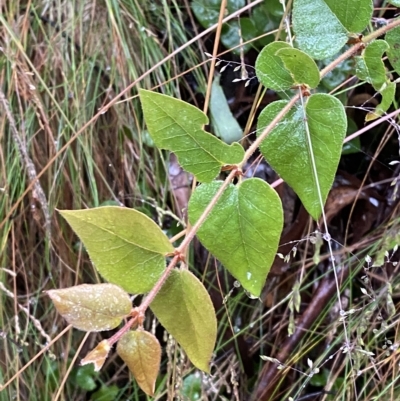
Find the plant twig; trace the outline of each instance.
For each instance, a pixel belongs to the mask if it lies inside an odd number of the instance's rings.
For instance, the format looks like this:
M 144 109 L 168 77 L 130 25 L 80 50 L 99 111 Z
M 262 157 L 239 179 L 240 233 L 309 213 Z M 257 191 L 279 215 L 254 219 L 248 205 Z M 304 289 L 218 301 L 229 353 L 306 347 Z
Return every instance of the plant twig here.
M 154 286 L 148 294 L 144 299 L 138 308 L 139 312 L 139 314 L 143 316 L 145 312 L 152 302 L 157 294 L 158 293 L 168 277 L 170 273 L 180 260 L 180 255 L 175 255 L 167 267 L 164 271 L 162 275 Z
M 256 150 L 262 142 L 273 129 L 279 122 L 288 112 L 299 99 L 301 95 L 297 94 L 290 100 L 287 104 L 275 117 L 271 122 L 264 130 L 262 133 L 247 150 L 242 161 L 238 166 L 240 169 L 244 164 Z
M 66 333 L 73 327 L 71 323 L 63 330 L 49 343 L 39 352 L 25 365 L 12 377 L 4 384 L 0 384 L 0 392 L 2 391 L 18 377 L 33 363 L 44 353 L 60 338 Z
M 45 228 L 47 239 L 50 240 L 51 236 L 51 219 L 47 199 L 43 189 L 41 186 L 34 164 L 29 156 L 28 151 L 24 143 L 21 139 L 17 128 L 15 120 L 11 111 L 9 103 L 0 87 L 0 100 L 4 107 L 12 134 L 12 136 L 18 150 L 22 164 L 26 170 L 30 184 L 29 186 L 32 190 L 32 197 L 39 202 L 45 219 Z
M 219 44 L 223 23 L 223 18 L 227 3 L 227 0 L 222 0 L 220 7 L 219 18 L 217 24 L 216 34 L 215 35 L 213 51 L 207 85 L 207 90 L 204 101 L 203 111 L 206 115 L 207 113 L 211 95 L 212 82 L 214 78 L 214 74 Z
M 210 202 L 197 221 L 190 229 L 182 243 L 176 250 L 176 254 L 167 267 L 160 278 L 145 298 L 138 309 L 141 314 L 144 314 L 147 309 L 161 288 L 172 270 L 181 259 L 181 255 L 185 253 L 186 248 L 190 244 L 200 227 L 204 222 L 215 205 L 229 184 L 237 174 L 237 169 L 232 170 Z

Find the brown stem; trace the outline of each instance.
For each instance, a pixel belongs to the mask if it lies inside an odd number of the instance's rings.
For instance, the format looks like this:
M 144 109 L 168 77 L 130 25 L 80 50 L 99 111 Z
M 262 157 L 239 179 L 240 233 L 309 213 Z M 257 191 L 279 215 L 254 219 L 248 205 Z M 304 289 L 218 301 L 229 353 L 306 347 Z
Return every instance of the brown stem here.
M 322 70 L 320 71 L 320 75 L 321 79 L 342 62 L 354 54 L 368 43 L 369 43 L 390 30 L 400 25 L 400 19 L 396 19 L 391 22 L 385 26 L 377 30 L 362 38 L 361 42 L 357 43 L 341 55 L 335 60 L 327 66 Z
M 9 102 L 1 89 L 0 90 L 0 100 L 4 108 L 7 117 L 9 121 L 9 124 L 13 139 L 15 143 L 20 156 L 22 165 L 25 167 L 28 177 L 30 183 L 29 187 L 32 187 L 32 197 L 40 203 L 41 209 L 44 215 L 46 236 L 49 241 L 51 240 L 51 221 L 49 205 L 44 191 L 40 183 L 38 175 L 34 164 L 28 153 L 28 149 L 21 138 L 17 128 L 16 122 L 12 113 Z
M 180 259 L 180 255 L 178 254 L 174 256 L 174 257 L 169 264 L 158 281 L 157 282 L 152 289 L 144 299 L 141 304 L 138 308 L 139 312 L 143 317 L 145 313 L 145 312 L 151 303 L 152 302 L 166 280 L 168 276 L 174 267 L 176 266 Z
M 366 36 L 362 38 L 362 42 L 364 43 L 368 43 L 372 41 L 392 29 L 398 26 L 400 26 L 400 19 L 395 19 L 391 21 L 391 22 L 375 31 Z
M 122 336 L 124 334 L 128 331 L 129 331 L 132 326 L 138 321 L 138 313 L 137 315 L 133 317 L 129 320 L 126 323 L 120 330 L 107 340 L 110 347 L 119 340 Z
M 320 77 L 321 79 L 337 66 L 342 62 L 353 55 L 354 54 L 359 50 L 365 46 L 365 42 L 361 42 L 357 43 L 342 54 L 335 60 L 320 71 Z
M 179 254 L 183 254 L 190 243 L 193 239 L 200 227 L 206 219 L 226 188 L 246 162 L 267 136 L 299 99 L 300 94 L 296 94 L 287 104 L 275 117 L 251 146 L 247 150 L 243 158 L 242 162 L 237 165 L 237 169 L 232 170 L 228 177 L 225 180 L 194 226 L 190 229 L 182 243 L 175 251 Z M 396 26 L 400 25 L 400 20 L 396 20 L 365 37 L 363 42 L 358 43 L 344 53 L 320 72 L 321 79 L 323 77 L 339 64 L 346 59 L 355 53 L 369 41 L 373 40 L 380 35 Z M 143 315 L 166 280 L 170 272 L 176 265 L 180 259 L 180 255 L 176 255 L 170 263 L 159 280 L 138 308 Z
M 196 233 L 207 217 L 223 193 L 226 188 L 233 179 L 237 173 L 237 169 L 232 170 L 199 218 L 197 222 L 193 225 L 180 246 L 176 248 L 175 255 L 165 270 L 160 278 L 138 308 L 140 314 L 144 315 L 145 312 L 161 288 L 172 270 L 181 259 L 181 255 L 185 252 L 186 248 L 193 239 Z
M 203 112 L 207 115 L 211 94 L 212 82 L 214 78 L 214 73 L 217 60 L 217 56 L 219 44 L 223 23 L 223 19 L 227 4 L 227 0 L 222 0 L 220 7 L 219 18 L 217 23 L 217 27 L 215 35 L 214 44 L 211 62 L 208 80 L 206 93 L 204 101 Z
M 278 123 L 288 112 L 293 106 L 297 101 L 301 95 L 297 94 L 287 104 L 275 117 L 271 122 L 264 130 L 262 133 L 247 150 L 242 161 L 237 167 L 241 169 L 245 163 L 255 151 L 259 146 L 262 142 Z
M 200 227 L 206 219 L 213 208 L 227 187 L 233 179 L 238 173 L 238 169 L 233 169 L 224 181 L 221 186 L 199 218 L 196 223 L 192 226 L 190 230 L 181 244 L 177 249 L 178 252 L 183 253 L 187 247 L 193 239 L 197 232 Z

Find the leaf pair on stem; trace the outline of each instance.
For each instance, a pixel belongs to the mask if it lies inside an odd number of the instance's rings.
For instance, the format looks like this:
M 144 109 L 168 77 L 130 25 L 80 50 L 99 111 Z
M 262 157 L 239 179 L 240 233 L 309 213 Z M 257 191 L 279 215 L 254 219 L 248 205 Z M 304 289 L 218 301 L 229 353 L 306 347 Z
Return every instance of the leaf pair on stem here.
M 227 144 L 202 129 L 209 121 L 205 114 L 193 106 L 167 96 L 140 89 L 140 98 L 148 130 L 156 146 L 174 152 L 183 168 L 194 175 L 200 183 L 193 193 L 188 206 L 189 229 L 181 245 L 175 249 L 161 229 L 148 217 L 137 211 L 119 207 L 108 207 L 86 210 L 60 212 L 83 242 L 93 263 L 104 278 L 112 284 L 84 285 L 48 292 L 60 314 L 76 328 L 88 331 L 114 330 L 125 318 L 126 323 L 114 336 L 101 342 L 83 361 L 101 368 L 112 346 L 118 341 L 117 352 L 127 364 L 141 387 L 147 394 L 153 394 L 160 362 L 161 348 L 157 339 L 143 329 L 143 320 L 148 306 L 164 327 L 178 342 L 196 367 L 208 373 L 216 338 L 217 326 L 214 308 L 205 287 L 186 267 L 184 256 L 187 248 L 195 235 L 253 297 L 259 297 L 277 250 L 283 226 L 283 213 L 280 198 L 268 184 L 257 178 L 243 179 L 242 167 L 258 147 L 266 160 L 295 191 L 314 220 L 319 219 L 335 176 L 347 127 L 347 120 L 343 104 L 334 96 L 317 92 L 320 80 L 345 59 L 361 51 L 356 58 L 356 73 L 359 79 L 369 82 L 382 96 L 382 103 L 367 116 L 367 120 L 378 118 L 390 107 L 394 97 L 395 83 L 388 78 L 381 58 L 385 50 L 395 70 L 400 74 L 400 66 L 396 50 L 400 47 L 400 21 L 396 20 L 364 38 L 358 34 L 365 29 L 371 18 L 372 1 L 320 0 L 293 0 L 293 28 L 298 49 L 285 42 L 272 42 L 261 51 L 256 63 L 256 74 L 261 83 L 285 96 L 287 90 L 298 89 L 298 93 L 290 100 L 281 100 L 270 104 L 260 114 L 257 126 L 257 139 L 246 151 L 239 143 Z M 341 50 L 350 37 L 357 37 L 357 43 L 320 72 L 314 60 L 329 57 Z M 133 308 L 128 294 L 146 294 L 140 306 Z M 231 171 L 225 181 L 216 180 L 222 169 Z M 389 30 L 385 40 L 373 40 Z M 166 268 L 167 257 L 173 258 Z

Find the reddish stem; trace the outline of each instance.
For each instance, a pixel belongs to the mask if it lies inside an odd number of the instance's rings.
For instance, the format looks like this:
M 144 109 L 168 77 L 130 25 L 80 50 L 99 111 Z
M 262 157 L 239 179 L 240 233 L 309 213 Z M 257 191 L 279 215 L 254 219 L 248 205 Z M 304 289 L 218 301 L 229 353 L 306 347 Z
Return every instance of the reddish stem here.
M 138 314 L 136 314 L 136 315 L 126 322 L 125 324 L 120 330 L 107 340 L 110 346 L 110 347 L 119 340 L 122 336 L 124 334 L 128 331 L 129 331 L 132 326 L 138 321 Z

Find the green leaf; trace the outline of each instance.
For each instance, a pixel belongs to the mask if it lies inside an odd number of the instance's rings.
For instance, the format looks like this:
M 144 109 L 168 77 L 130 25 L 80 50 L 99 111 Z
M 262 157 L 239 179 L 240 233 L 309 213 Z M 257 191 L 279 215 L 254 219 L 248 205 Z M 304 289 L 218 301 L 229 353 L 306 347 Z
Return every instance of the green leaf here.
M 102 385 L 102 387 L 91 395 L 90 401 L 114 401 L 117 399 L 119 392 L 120 394 L 120 389 L 115 385 Z
M 319 70 L 314 60 L 310 58 L 307 54 L 297 49 L 291 48 L 283 48 L 276 52 L 276 55 L 281 58 L 286 68 L 290 73 L 296 85 L 300 85 L 304 84 L 309 86 L 311 88 L 315 88 L 318 86 L 320 79 L 320 75 Z
M 194 0 L 190 3 L 194 14 L 200 23 L 204 28 L 208 28 L 214 24 L 218 22 L 219 15 L 221 4 L 221 0 Z M 230 14 L 245 6 L 245 0 L 227 0 L 227 13 Z
M 246 39 L 253 30 L 253 34 L 256 29 L 251 22 L 249 18 L 240 18 L 240 27 L 238 20 L 232 20 L 224 24 L 222 28 L 221 35 L 221 42 L 227 49 L 232 49 L 233 53 L 239 55 L 241 50 L 240 48 L 233 48 L 240 45 L 240 41 L 239 30 L 242 35 L 242 43 L 249 39 Z M 252 43 L 247 43 L 242 46 L 243 53 L 246 53 L 252 47 Z M 253 38 L 258 35 L 257 34 L 250 37 Z
M 390 62 L 395 71 L 400 75 L 400 25 L 391 30 L 386 33 L 385 40 L 389 45 L 389 49 L 387 51 L 387 55 Z M 400 1 L 397 2 L 400 3 Z
M 174 250 L 168 239 L 159 227 L 147 216 L 135 210 L 121 207 L 100 207 L 102 208 L 72 211 L 59 211 L 83 242 L 92 261 L 97 269 L 106 280 L 118 285 L 130 293 L 144 293 L 149 291 L 155 284 L 165 268 L 165 256 Z
M 374 89 L 378 90 L 386 81 L 386 72 L 384 64 L 381 58 L 383 53 L 390 47 L 387 42 L 383 40 L 376 40 L 369 44 L 363 51 L 361 55 L 356 58 L 357 63 L 356 66 L 356 74 L 359 79 L 367 82 L 373 85 Z
M 210 109 L 211 119 L 216 135 L 222 139 L 225 142 L 229 144 L 241 140 L 243 132 L 237 121 L 233 116 L 222 88 L 220 84 L 220 75 L 217 75 L 214 79 L 212 84 L 210 104 Z
M 390 106 L 394 100 L 396 85 L 387 79 L 385 66 L 382 60 L 383 53 L 389 48 L 389 44 L 383 40 L 375 40 L 364 49 L 361 55 L 356 58 L 357 63 L 356 72 L 358 78 L 372 84 L 375 90 L 379 91 L 382 96 L 382 101 L 373 112 L 368 113 L 366 117 L 366 121 L 370 121 L 380 117 Z
M 361 33 L 367 26 L 371 19 L 373 11 L 373 1 L 369 0 L 325 0 L 325 2 L 341 23 L 350 33 Z
M 191 0 L 191 7 L 197 19 L 204 28 L 208 28 L 218 22 L 221 4 L 221 0 Z M 239 29 L 238 21 L 231 21 L 228 23 L 223 24 L 221 35 L 221 41 L 226 48 L 230 49 L 240 44 Z M 250 18 L 240 18 L 240 26 L 243 40 L 245 41 L 260 35 L 265 32 L 257 32 Z M 226 6 L 226 11 L 227 15 L 231 14 L 236 11 L 245 6 L 245 0 L 228 0 Z M 247 44 L 242 47 L 245 53 L 250 49 L 251 44 Z M 239 53 L 240 49 L 234 49 L 233 53 Z
M 124 318 L 131 312 L 132 304 L 129 295 L 119 287 L 113 284 L 96 284 L 92 285 L 84 284 L 64 289 L 54 290 L 47 291 L 58 312 L 71 324 L 77 329 L 85 331 L 101 331 L 110 330 L 118 326 Z
M 396 84 L 393 82 L 389 82 L 384 84 L 380 90 L 382 97 L 381 103 L 378 105 L 374 111 L 368 113 L 365 119 L 366 122 L 374 120 L 378 118 L 384 114 L 388 110 L 392 103 L 395 97 L 396 88 Z
M 361 32 L 368 24 L 372 15 L 372 0 L 294 0 L 292 18 L 293 28 L 299 48 L 307 53 L 315 59 L 323 59 L 335 54 L 345 45 L 350 34 Z
M 185 377 L 182 384 L 182 388 L 181 392 L 185 400 L 192 401 L 197 401 L 201 399 L 202 391 L 202 376 L 197 372 Z
M 357 136 L 350 141 L 343 144 L 342 153 L 342 155 L 346 155 L 350 154 L 359 153 L 361 150 L 361 145 L 360 138 L 361 137 Z M 346 136 L 348 136 L 354 133 L 358 130 L 357 124 L 355 123 L 353 119 L 349 118 L 349 116 L 347 116 L 347 131 Z
M 389 3 L 397 7 L 400 7 L 400 0 L 388 0 L 388 4 Z
M 85 366 L 79 367 L 76 371 L 74 379 L 74 385 L 79 387 L 87 391 L 91 391 L 95 390 L 97 386 L 96 379 L 97 374 L 92 365 L 90 366 Z
M 192 105 L 165 95 L 141 89 L 140 96 L 146 123 L 149 131 L 157 147 L 163 149 L 168 149 L 176 154 L 183 168 L 196 176 L 197 180 L 204 182 L 212 181 L 219 173 L 222 166 L 240 163 L 244 155 L 244 150 L 240 144 L 227 145 L 217 138 L 203 130 L 203 126 L 208 123 L 208 118 L 204 113 Z
M 265 182 L 257 178 L 245 180 L 236 186 L 232 184 L 227 188 L 196 234 L 202 243 L 230 272 L 242 285 L 245 289 L 255 296 L 259 296 L 264 285 L 267 275 L 274 260 L 283 226 L 283 215 L 281 201 L 276 192 Z M 222 184 L 219 180 L 212 183 L 197 187 L 190 200 L 188 210 L 190 224 L 194 224 L 202 213 Z
M 138 329 L 138 330 L 125 333 L 118 342 L 117 347 L 117 353 L 127 365 L 141 389 L 147 394 L 152 396 L 154 394 L 155 384 L 160 367 L 161 353 L 161 348 L 159 343 L 154 335 L 144 330 Z
M 217 325 L 214 308 L 209 295 L 203 285 L 192 273 L 187 270 L 181 270 L 175 269 L 171 273 L 150 306 L 152 310 L 160 322 L 182 347 L 190 360 L 196 367 L 206 372 L 209 372 L 209 365 L 216 341 Z
M 254 25 L 256 29 L 258 34 L 253 36 L 253 40 L 258 36 L 263 34 L 267 32 L 271 32 L 280 26 L 280 22 L 284 14 L 284 11 L 282 5 L 279 0 L 269 0 L 266 2 L 264 1 L 254 8 L 250 19 Z M 272 33 L 270 35 L 264 36 L 257 40 L 256 45 L 264 46 L 274 41 L 276 36 Z
M 296 42 L 299 48 L 307 53 L 315 59 L 323 59 L 333 55 L 339 51 L 347 43 L 347 31 L 326 3 L 324 0 L 294 0 L 292 16 L 293 29 L 296 36 Z
M 266 159 L 276 171 L 294 190 L 300 198 L 308 213 L 317 221 L 322 211 L 319 200 L 317 187 L 312 167 L 310 152 L 313 152 L 323 204 L 325 203 L 327 196 L 332 185 L 338 164 L 346 131 L 347 121 L 344 108 L 340 101 L 332 96 L 324 94 L 315 94 L 308 98 L 305 108 L 305 115 L 301 105 L 294 106 L 261 144 L 260 149 Z M 261 132 L 286 105 L 288 101 L 278 101 L 270 104 L 261 112 L 258 122 L 257 132 Z M 306 132 L 306 122 L 310 133 L 312 149 L 309 149 Z
M 289 49 L 293 48 L 288 43 L 277 41 L 265 46 L 260 53 L 257 58 L 255 67 L 258 80 L 266 87 L 276 91 L 281 91 L 289 89 L 294 85 L 294 81 L 289 71 L 285 67 L 281 58 L 276 54 L 279 50 L 288 48 Z
M 384 265 L 387 261 L 387 253 L 395 248 L 397 249 L 400 245 L 400 231 L 397 225 L 392 225 L 394 226 L 388 228 L 385 233 L 379 244 L 379 248 L 376 253 L 374 260 L 373 267 L 379 267 Z

